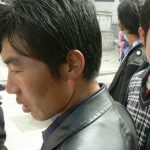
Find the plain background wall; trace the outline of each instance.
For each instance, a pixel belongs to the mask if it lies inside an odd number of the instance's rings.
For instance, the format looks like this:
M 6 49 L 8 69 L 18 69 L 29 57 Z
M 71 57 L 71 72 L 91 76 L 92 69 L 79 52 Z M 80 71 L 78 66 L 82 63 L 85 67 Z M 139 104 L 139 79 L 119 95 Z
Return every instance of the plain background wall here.
M 117 9 L 119 2 L 119 0 L 114 0 L 114 2 L 104 2 L 98 1 L 100 2 L 96 1 L 94 2 L 95 4 L 96 10 L 99 11 L 109 12 L 112 13 L 112 23 L 117 23 L 118 22 L 117 13 Z

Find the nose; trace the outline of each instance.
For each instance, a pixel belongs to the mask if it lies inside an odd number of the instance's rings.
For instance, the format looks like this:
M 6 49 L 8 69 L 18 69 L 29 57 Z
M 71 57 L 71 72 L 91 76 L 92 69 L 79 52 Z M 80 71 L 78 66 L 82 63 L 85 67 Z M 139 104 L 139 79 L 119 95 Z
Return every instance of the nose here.
M 8 72 L 8 76 L 6 86 L 6 91 L 10 94 L 16 94 L 18 90 L 18 87 L 16 83 L 15 78 L 13 78 L 13 77 L 10 72 L 10 74 L 9 74 Z
M 8 84 L 7 82 L 6 89 L 7 93 L 12 94 L 16 94 L 17 92 L 17 86 L 12 84 Z

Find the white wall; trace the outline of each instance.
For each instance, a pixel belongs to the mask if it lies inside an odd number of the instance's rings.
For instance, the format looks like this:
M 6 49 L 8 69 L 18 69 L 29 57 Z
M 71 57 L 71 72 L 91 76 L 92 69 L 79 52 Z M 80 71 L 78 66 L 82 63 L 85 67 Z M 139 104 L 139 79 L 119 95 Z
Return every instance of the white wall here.
M 119 0 L 115 0 L 114 2 L 95 2 L 94 1 L 95 5 L 97 11 L 102 11 L 111 12 L 112 14 L 112 23 L 116 23 L 118 21 L 117 16 L 117 9 L 119 2 Z
M 2 0 L 3 1 L 0 0 L 0 3 L 4 4 L 6 3 Z

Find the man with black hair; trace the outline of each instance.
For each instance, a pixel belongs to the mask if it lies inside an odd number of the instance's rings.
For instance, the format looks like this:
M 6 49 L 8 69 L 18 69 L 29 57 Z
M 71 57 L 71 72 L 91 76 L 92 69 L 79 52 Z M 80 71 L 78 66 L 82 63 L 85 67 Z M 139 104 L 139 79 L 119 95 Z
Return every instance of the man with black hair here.
M 1 51 L 2 59 L 8 67 L 8 77 L 6 89 L 9 94 L 16 94 L 17 103 L 22 105 L 23 112 L 30 112 L 34 118 L 41 121 L 52 118 L 53 122 L 43 133 L 43 141 L 42 150 L 92 150 L 90 149 L 99 150 L 138 150 L 137 144 L 136 133 L 131 119 L 126 110 L 119 104 L 113 101 L 104 83 L 97 84 L 96 78 L 99 73 L 99 69 L 101 61 L 102 46 L 101 45 L 101 34 L 98 23 L 95 8 L 91 0 L 13 0 L 12 3 L 6 4 L 6 8 L 0 16 L 0 31 Z
M 140 20 L 141 24 L 141 28 L 139 30 L 141 40 L 143 44 L 146 48 L 146 54 L 148 62 L 146 65 L 146 63 L 142 65 L 140 71 L 135 74 L 134 74 L 129 83 L 129 84 L 126 96 L 124 101 L 126 102 L 127 108 L 127 109 L 131 115 L 134 121 L 137 133 L 139 145 L 139 149 L 142 150 L 149 150 L 150 146 L 150 1 L 148 0 L 146 0 L 145 4 L 144 5 L 141 10 Z
M 124 50 L 124 58 L 121 63 L 121 64 L 118 69 L 112 82 L 109 87 L 109 91 L 114 100 L 115 100 L 123 104 L 123 100 L 125 96 L 126 91 L 129 81 L 131 77 L 144 62 L 146 61 L 145 50 L 142 43 L 141 42 L 138 31 L 139 29 L 139 8 L 137 4 L 137 3 L 130 1 L 124 1 L 120 3 L 118 7 L 118 18 L 121 30 L 123 31 L 126 36 L 127 41 L 128 39 L 129 46 L 125 49 Z

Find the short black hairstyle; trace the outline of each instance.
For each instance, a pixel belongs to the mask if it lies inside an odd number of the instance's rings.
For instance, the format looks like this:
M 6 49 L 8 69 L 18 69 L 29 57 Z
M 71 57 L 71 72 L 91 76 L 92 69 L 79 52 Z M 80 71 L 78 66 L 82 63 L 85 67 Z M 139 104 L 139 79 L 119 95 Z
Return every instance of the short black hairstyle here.
M 137 4 L 137 3 L 130 1 L 122 1 L 118 6 L 118 10 L 117 8 L 118 14 L 118 20 L 120 20 L 120 21 L 129 32 L 130 34 L 134 34 L 139 35 L 138 32 L 140 21 L 140 16 L 139 12 L 140 14 L 139 10 L 140 12 L 139 8 L 140 8 Z
M 49 66 L 51 72 L 55 77 L 59 77 L 59 69 L 61 64 L 65 63 L 68 51 L 73 50 L 80 50 L 84 56 L 85 60 L 85 66 L 84 70 L 83 75 L 86 80 L 90 80 L 94 78 L 98 75 L 101 61 L 102 51 L 101 38 L 101 34 L 95 8 L 93 3 L 89 0 L 12 0 L 9 2 L 7 2 L 6 6 L 3 12 L 0 16 L 0 42 L 5 35 L 8 39 L 11 45 L 16 51 L 18 53 L 25 56 L 35 58 L 41 60 Z M 22 49 L 18 43 L 18 36 L 24 47 Z
M 140 22 L 141 26 L 143 29 L 145 33 L 145 42 L 146 44 L 146 39 L 148 31 L 150 28 L 150 0 L 146 0 L 142 8 L 141 9 L 140 18 Z

